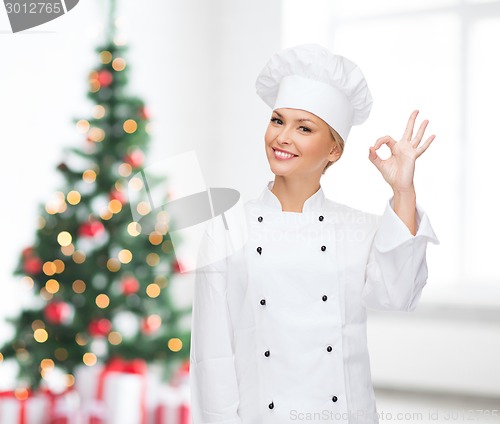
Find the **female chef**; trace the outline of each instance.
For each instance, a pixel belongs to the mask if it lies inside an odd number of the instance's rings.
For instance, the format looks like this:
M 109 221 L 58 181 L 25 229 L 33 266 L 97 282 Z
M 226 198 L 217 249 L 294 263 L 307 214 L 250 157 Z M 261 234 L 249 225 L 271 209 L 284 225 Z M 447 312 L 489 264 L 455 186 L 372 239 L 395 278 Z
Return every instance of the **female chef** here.
M 367 348 L 366 325 L 366 308 L 412 311 L 416 306 L 427 280 L 426 247 L 428 242 L 439 243 L 425 211 L 417 204 L 413 180 L 415 161 L 432 143 L 434 136 L 424 138 L 427 120 L 414 132 L 417 110 L 411 114 L 402 138 L 398 142 L 389 136 L 379 138 L 369 150 L 369 157 L 393 191 L 381 216 L 360 211 L 326 198 L 319 181 L 324 171 L 340 157 L 352 125 L 362 124 L 368 117 L 373 102 L 365 78 L 356 64 L 317 45 L 307 44 L 283 50 L 272 57 L 257 78 L 257 94 L 273 109 L 264 140 L 264 147 L 274 179 L 267 184 L 259 198 L 246 202 L 240 212 L 231 212 L 210 221 L 199 256 L 206 265 L 197 269 L 193 305 L 190 370 L 192 415 L 194 424 L 276 424 L 298 422 L 366 424 L 378 423 Z M 390 148 L 391 156 L 383 161 L 376 152 L 384 143 Z

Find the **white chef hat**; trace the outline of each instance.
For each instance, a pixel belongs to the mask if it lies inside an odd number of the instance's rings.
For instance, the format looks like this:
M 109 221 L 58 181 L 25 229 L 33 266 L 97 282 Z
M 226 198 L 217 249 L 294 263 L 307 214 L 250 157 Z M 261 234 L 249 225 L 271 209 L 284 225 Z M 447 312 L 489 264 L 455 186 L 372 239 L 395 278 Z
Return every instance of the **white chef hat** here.
M 335 129 L 345 142 L 352 126 L 362 124 L 369 116 L 373 100 L 362 72 L 356 64 L 342 56 L 334 54 L 327 49 L 317 44 L 305 44 L 288 48 L 274 54 L 259 74 L 256 81 L 256 92 L 272 109 L 285 108 L 301 109 L 313 113 Z

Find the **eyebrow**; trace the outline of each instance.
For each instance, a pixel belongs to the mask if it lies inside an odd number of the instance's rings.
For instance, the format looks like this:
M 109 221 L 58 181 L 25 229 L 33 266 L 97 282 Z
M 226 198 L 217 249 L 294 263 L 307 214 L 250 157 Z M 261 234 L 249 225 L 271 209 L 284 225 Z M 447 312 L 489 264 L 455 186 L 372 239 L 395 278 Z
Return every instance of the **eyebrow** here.
M 309 119 L 305 118 L 300 118 L 302 119 L 297 119 L 294 121 L 301 122 L 306 122 L 304 121 L 310 122 L 314 124 L 316 124 L 315 122 Z M 277 114 L 279 118 L 283 118 L 283 117 L 279 112 L 275 111 L 272 112 L 276 114 L 276 116 Z

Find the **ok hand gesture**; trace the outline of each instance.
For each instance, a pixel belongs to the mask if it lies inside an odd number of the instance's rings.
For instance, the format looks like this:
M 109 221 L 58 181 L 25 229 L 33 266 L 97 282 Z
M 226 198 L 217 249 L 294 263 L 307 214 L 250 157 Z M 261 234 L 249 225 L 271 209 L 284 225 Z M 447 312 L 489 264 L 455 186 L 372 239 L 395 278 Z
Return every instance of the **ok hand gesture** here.
M 415 122 L 419 111 L 415 110 L 410 117 L 405 131 L 400 141 L 396 142 L 391 136 L 385 136 L 378 139 L 373 147 L 369 148 L 369 159 L 377 168 L 395 193 L 399 193 L 414 192 L 413 179 L 416 159 L 427 149 L 434 139 L 436 135 L 432 135 L 420 146 L 426 127 L 430 121 L 424 120 L 415 136 L 413 138 L 413 131 Z M 383 144 L 387 145 L 391 152 L 391 156 L 384 160 L 379 157 L 376 152 Z

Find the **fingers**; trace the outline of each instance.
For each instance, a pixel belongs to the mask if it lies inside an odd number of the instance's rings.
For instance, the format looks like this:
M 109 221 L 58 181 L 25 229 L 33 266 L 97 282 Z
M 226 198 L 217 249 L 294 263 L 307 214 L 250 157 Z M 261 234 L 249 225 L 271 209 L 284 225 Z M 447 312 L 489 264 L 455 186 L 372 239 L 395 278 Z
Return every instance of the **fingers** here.
M 377 140 L 374 146 L 374 149 L 377 150 L 384 144 L 386 144 L 391 150 L 392 152 L 392 147 L 397 143 L 393 138 L 387 135 L 378 139 Z
M 424 120 L 420 126 L 420 127 L 411 144 L 412 144 L 413 147 L 417 147 L 420 143 L 424 134 L 426 128 L 429 122 L 428 120 Z
M 417 116 L 419 112 L 418 110 L 414 110 L 409 118 L 407 126 L 402 138 L 401 141 L 408 143 L 417 151 L 417 157 L 421 155 L 429 146 L 435 138 L 435 135 L 429 136 L 422 146 L 418 147 L 422 140 L 425 132 L 429 123 L 427 119 L 423 121 L 414 137 L 413 136 L 413 131 Z M 392 149 L 399 143 L 388 135 L 385 136 L 377 139 L 373 147 L 370 147 L 370 159 L 374 164 L 379 165 L 383 162 L 377 154 L 376 152 L 384 143 L 388 146 L 393 155 L 397 155 L 397 149 Z M 404 148 L 404 145 L 400 146 Z
M 402 140 L 409 141 L 412 139 L 413 130 L 417 115 L 418 115 L 419 111 L 415 110 L 411 114 L 405 131 L 402 137 Z
M 435 135 L 431 135 L 424 143 L 424 144 L 416 149 L 416 150 L 418 154 L 417 158 L 418 157 L 427 149 L 435 138 L 436 137 Z
M 377 155 L 375 147 L 370 147 L 369 150 L 369 160 L 380 170 L 383 163 L 383 160 Z

